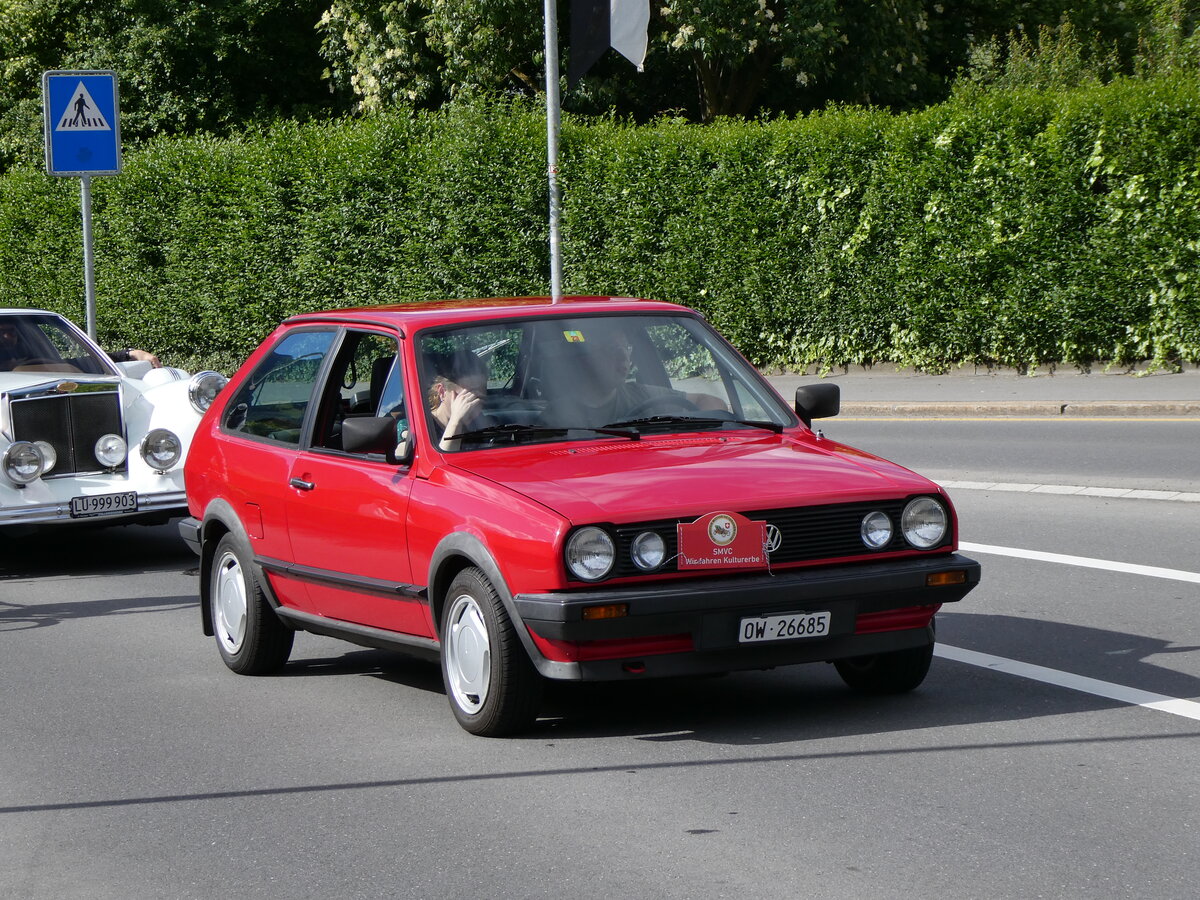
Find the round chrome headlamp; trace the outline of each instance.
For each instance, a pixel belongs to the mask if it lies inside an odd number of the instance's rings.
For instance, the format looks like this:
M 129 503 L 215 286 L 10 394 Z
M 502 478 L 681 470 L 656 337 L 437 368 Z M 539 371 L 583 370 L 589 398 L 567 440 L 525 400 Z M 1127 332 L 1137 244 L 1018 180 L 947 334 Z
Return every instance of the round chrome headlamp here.
M 943 542 L 948 528 L 948 518 L 946 510 L 939 502 L 929 497 L 918 497 L 909 502 L 902 513 L 901 528 L 906 541 L 914 547 L 920 549 L 927 549 L 937 546 Z
M 4 471 L 9 480 L 18 485 L 26 485 L 39 478 L 45 469 L 45 460 L 42 449 L 36 444 L 28 441 L 17 441 L 10 445 L 3 454 L 2 462 Z
M 647 571 L 658 568 L 662 563 L 665 557 L 665 543 L 661 535 L 653 531 L 641 532 L 633 541 L 630 550 L 632 560 L 638 568 Z
M 147 433 L 140 446 L 141 456 L 150 467 L 160 473 L 167 471 L 178 463 L 182 454 L 182 447 L 180 439 L 171 431 L 161 428 L 156 428 Z
M 107 468 L 115 468 L 123 463 L 127 454 L 127 445 L 124 439 L 119 435 L 110 433 L 102 436 L 96 441 L 94 448 L 95 459 Z
M 610 535 L 602 529 L 594 526 L 578 529 L 567 541 L 565 552 L 566 563 L 570 571 L 578 578 L 585 581 L 597 581 L 608 575 L 615 563 L 615 545 Z
M 893 533 L 893 525 L 889 517 L 883 511 L 874 511 L 869 513 L 863 518 L 860 529 L 861 539 L 866 546 L 873 550 L 879 550 L 886 546 L 891 541 Z
M 189 382 L 188 391 L 189 400 L 196 411 L 202 414 L 210 407 L 218 394 L 228 382 L 227 378 L 219 373 L 207 370 L 194 374 Z
M 42 474 L 44 475 L 53 470 L 57 462 L 57 453 L 51 444 L 46 441 L 36 441 L 35 444 L 41 451 L 43 455 L 43 459 Z

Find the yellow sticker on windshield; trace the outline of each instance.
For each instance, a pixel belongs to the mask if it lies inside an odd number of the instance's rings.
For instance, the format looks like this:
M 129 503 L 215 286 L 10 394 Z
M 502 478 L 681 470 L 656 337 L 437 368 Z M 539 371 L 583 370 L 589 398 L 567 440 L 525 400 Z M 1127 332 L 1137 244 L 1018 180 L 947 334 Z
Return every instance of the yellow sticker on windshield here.
M 575 330 L 563 331 L 564 338 L 567 342 L 571 343 L 586 342 L 582 332 Z

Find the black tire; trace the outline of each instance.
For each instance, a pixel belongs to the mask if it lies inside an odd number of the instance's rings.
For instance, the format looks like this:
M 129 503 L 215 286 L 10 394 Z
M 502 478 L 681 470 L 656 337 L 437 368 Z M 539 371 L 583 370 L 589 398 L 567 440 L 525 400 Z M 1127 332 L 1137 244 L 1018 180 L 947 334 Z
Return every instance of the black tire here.
M 476 735 L 491 737 L 506 736 L 526 728 L 536 719 L 541 699 L 542 681 L 529 659 L 494 587 L 480 569 L 471 567 L 458 574 L 447 592 L 441 618 L 441 666 L 446 694 L 456 719 L 465 730 Z
M 834 660 L 839 675 L 848 686 L 857 691 L 876 695 L 899 694 L 913 690 L 923 682 L 930 667 L 935 642 L 931 641 L 927 645 L 919 647 L 868 656 Z
M 290 655 L 295 633 L 277 617 L 263 593 L 250 563 L 233 535 L 227 533 L 219 542 L 214 553 L 209 584 L 209 601 L 215 638 L 220 655 L 229 669 L 240 674 L 257 675 L 278 671 L 285 665 Z

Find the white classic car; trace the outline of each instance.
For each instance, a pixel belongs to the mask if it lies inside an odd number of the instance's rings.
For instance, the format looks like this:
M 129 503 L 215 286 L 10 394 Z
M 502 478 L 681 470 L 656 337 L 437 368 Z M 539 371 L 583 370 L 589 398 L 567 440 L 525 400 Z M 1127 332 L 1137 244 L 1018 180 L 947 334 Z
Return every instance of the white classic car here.
M 191 376 L 181 369 L 152 367 L 149 361 L 115 362 L 81 331 L 60 315 L 42 310 L 0 308 L 0 532 L 20 532 L 31 526 L 77 521 L 98 524 L 154 523 L 187 513 L 182 464 L 200 418 L 227 380 L 217 372 L 205 371 Z

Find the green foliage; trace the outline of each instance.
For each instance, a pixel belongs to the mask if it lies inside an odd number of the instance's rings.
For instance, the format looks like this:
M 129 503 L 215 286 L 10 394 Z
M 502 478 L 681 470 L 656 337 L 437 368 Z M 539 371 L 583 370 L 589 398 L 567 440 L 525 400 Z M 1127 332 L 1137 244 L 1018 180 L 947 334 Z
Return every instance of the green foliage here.
M 37 164 L 42 154 L 41 73 L 49 69 L 112 69 L 119 74 L 122 141 L 128 146 L 155 135 L 197 132 L 228 133 L 259 117 L 329 114 L 340 109 L 323 78 L 324 64 L 319 54 L 320 40 L 315 30 L 326 0 L 210 0 L 204 3 L 169 4 L 151 0 L 6 0 L 0 4 L 0 170 L 14 163 Z
M 843 107 L 796 119 L 700 126 L 672 119 L 641 126 L 615 121 L 567 118 L 562 135 L 564 277 L 567 292 L 650 296 L 697 306 L 755 362 L 763 366 L 822 367 L 887 361 L 935 370 L 961 364 L 1031 366 L 1148 360 L 1164 368 L 1200 359 L 1200 78 L 1190 74 L 1056 91 L 1017 89 L 968 93 L 917 114 Z M 332 124 L 286 124 L 232 138 L 159 139 L 128 155 L 123 175 L 93 182 L 100 337 L 111 345 L 148 346 L 174 364 L 231 369 L 285 315 L 311 309 L 448 297 L 541 294 L 548 290 L 544 123 L 540 108 L 514 102 Z M 0 179 L 0 304 L 47 306 L 83 319 L 78 194 L 74 181 L 13 172 Z
M 612 52 L 562 98 L 567 110 L 600 115 L 611 109 L 641 119 L 667 113 L 707 122 L 722 116 L 750 116 L 761 112 L 787 114 L 821 108 L 830 101 L 912 108 L 944 99 L 956 70 L 967 63 L 970 46 L 994 36 L 1056 24 L 1069 10 L 1081 26 L 1105 41 L 1120 41 L 1131 52 L 1146 0 L 783 0 L 658 0 L 652 3 L 645 73 L 636 73 Z M 376 111 L 400 104 L 432 109 L 449 97 L 514 93 L 529 97 L 542 91 L 545 77 L 542 4 L 521 0 L 333 0 L 320 21 L 324 52 L 333 84 L 356 97 L 361 111 Z M 569 58 L 569 2 L 558 0 L 559 43 L 564 60 Z

